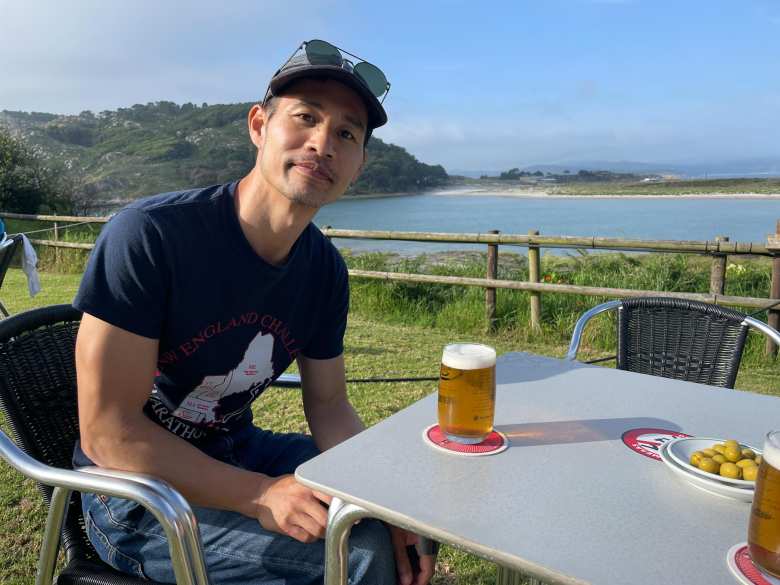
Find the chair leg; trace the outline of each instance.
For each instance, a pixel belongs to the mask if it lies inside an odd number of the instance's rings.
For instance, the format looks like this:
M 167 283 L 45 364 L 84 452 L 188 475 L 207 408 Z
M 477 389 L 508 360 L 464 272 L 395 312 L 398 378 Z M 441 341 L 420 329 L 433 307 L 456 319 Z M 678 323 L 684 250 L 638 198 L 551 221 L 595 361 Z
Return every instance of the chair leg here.
M 498 567 L 496 585 L 544 585 L 542 581 L 532 577 L 526 576 L 522 573 L 499 565 Z
M 56 487 L 53 490 L 44 532 L 35 585 L 52 585 L 55 566 L 59 549 L 61 533 L 66 509 L 72 490 L 66 488 Z

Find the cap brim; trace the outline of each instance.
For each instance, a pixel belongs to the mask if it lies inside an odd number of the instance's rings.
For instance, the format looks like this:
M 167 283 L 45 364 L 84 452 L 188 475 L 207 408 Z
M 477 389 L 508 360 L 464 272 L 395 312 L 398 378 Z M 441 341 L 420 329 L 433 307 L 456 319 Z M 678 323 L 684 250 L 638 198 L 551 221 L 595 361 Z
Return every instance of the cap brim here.
M 290 83 L 302 78 L 333 78 L 345 84 L 355 91 L 362 99 L 366 106 L 368 117 L 368 123 L 370 130 L 384 125 L 387 121 L 387 115 L 382 105 L 364 83 L 357 78 L 354 74 L 347 71 L 341 67 L 329 65 L 306 65 L 297 67 L 290 67 L 277 74 L 270 82 L 269 87 L 272 95 L 279 96 Z

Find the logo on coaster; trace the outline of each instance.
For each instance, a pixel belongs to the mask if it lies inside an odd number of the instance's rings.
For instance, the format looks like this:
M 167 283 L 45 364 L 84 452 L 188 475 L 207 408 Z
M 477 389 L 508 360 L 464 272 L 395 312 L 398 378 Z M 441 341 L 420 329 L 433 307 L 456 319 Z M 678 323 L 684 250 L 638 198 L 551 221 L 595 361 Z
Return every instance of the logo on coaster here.
M 448 439 L 436 423 L 423 430 L 423 439 L 428 445 L 441 451 L 453 454 L 472 456 L 491 455 L 499 453 L 505 450 L 508 446 L 508 440 L 504 434 L 494 430 L 480 443 L 474 444 L 462 444 Z
M 660 461 L 661 459 L 658 453 L 663 444 L 676 438 L 687 437 L 691 436 L 684 433 L 664 429 L 654 428 L 638 428 L 629 430 L 623 433 L 622 440 L 627 447 L 640 454 L 649 458 Z
M 727 563 L 729 568 L 741 584 L 746 585 L 776 585 L 780 584 L 780 580 L 769 575 L 760 570 L 753 562 L 750 556 L 748 546 L 744 543 L 740 543 L 731 548 L 727 554 Z

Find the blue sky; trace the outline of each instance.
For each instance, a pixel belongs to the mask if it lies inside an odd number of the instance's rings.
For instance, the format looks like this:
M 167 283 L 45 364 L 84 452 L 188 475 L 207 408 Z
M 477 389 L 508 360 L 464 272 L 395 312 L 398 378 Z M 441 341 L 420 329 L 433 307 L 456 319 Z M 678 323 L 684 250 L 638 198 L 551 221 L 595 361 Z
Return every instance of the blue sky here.
M 269 77 L 303 39 L 324 38 L 381 66 L 393 85 L 386 103 L 391 122 L 376 135 L 404 147 L 425 162 L 444 165 L 448 170 L 487 170 L 575 160 L 625 160 L 678 163 L 780 156 L 780 0 L 547 0 L 504 2 L 417 1 L 367 2 L 331 1 L 174 1 L 0 0 L 0 109 L 76 113 L 87 108 L 96 111 L 161 100 L 221 103 L 256 100 L 263 93 Z

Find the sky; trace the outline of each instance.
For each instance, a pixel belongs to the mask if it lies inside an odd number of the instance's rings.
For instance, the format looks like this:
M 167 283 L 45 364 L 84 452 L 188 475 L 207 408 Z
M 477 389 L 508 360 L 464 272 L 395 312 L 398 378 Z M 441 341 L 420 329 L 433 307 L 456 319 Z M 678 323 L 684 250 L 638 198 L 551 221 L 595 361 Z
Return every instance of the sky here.
M 453 1 L 227 0 L 222 1 L 0 0 L 0 109 L 73 114 L 83 110 L 102 111 L 162 100 L 212 104 L 254 101 L 262 97 L 269 78 L 304 39 L 323 38 L 381 67 L 392 86 L 384 103 L 391 121 L 375 135 L 402 146 L 426 164 L 442 164 L 448 171 L 505 169 L 527 165 L 587 160 L 686 163 L 780 157 L 780 0 L 577 0 Z

